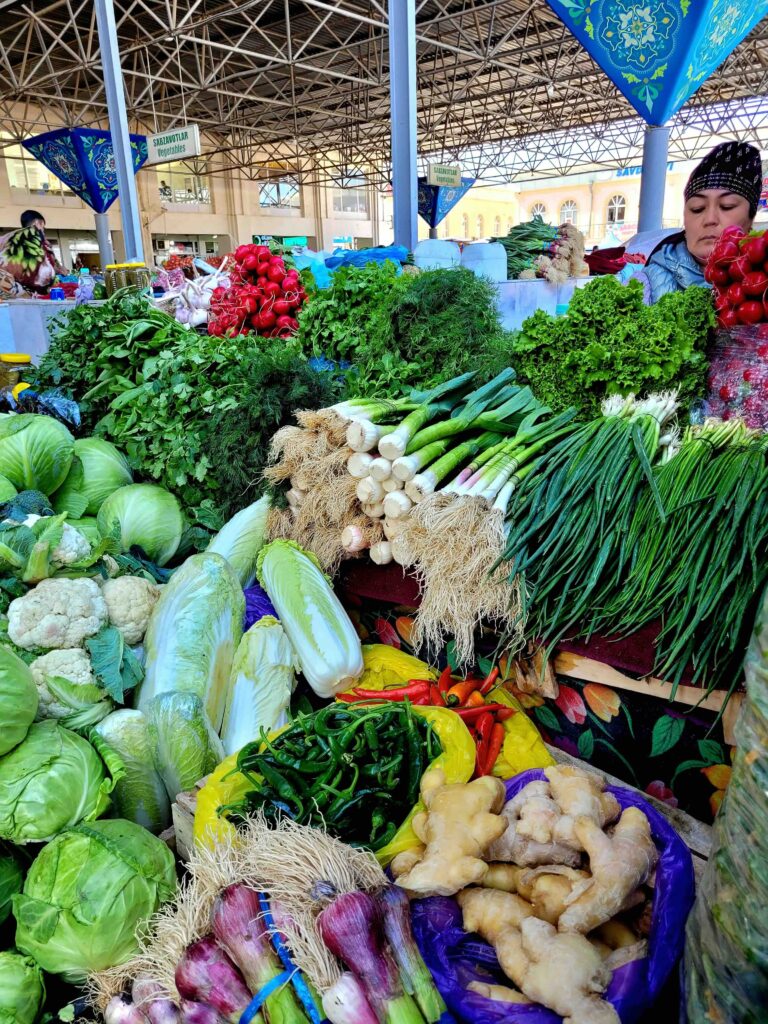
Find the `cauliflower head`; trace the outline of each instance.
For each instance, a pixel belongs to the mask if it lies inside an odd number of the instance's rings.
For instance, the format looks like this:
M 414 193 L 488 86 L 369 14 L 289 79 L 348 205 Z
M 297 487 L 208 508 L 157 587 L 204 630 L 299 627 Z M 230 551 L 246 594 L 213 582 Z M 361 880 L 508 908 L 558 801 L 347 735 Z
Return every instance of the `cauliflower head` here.
M 13 644 L 25 650 L 83 647 L 86 639 L 97 634 L 108 623 L 108 612 L 105 600 L 97 583 L 91 579 L 72 579 L 57 578 L 44 580 L 25 595 L 12 601 L 8 609 L 8 636 Z
M 52 677 L 60 677 L 67 680 L 77 686 L 92 687 L 97 685 L 88 654 L 82 648 L 71 648 L 54 650 L 37 658 L 29 664 L 38 692 L 39 699 L 38 718 L 51 718 L 60 719 L 69 716 L 73 708 L 60 702 L 49 690 L 47 680 Z
M 144 637 L 152 611 L 159 597 L 161 589 L 157 584 L 143 578 L 134 576 L 123 576 L 106 580 L 102 585 L 102 594 L 107 606 L 110 624 L 119 630 L 128 645 L 140 644 Z
M 87 539 L 77 529 L 64 522 L 62 536 L 60 542 L 51 552 L 51 561 L 53 565 L 61 567 L 71 565 L 89 557 L 91 553 L 91 546 Z M 30 513 L 24 520 L 23 525 L 30 527 L 43 517 Z

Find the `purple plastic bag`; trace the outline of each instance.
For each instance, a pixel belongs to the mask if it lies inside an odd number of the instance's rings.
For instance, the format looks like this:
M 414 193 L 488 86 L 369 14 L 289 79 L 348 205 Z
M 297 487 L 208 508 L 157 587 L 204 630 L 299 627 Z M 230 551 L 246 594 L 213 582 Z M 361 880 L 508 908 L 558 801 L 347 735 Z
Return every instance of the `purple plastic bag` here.
M 653 1005 L 683 951 L 685 922 L 694 900 L 694 875 L 690 852 L 666 819 L 636 793 L 625 788 L 608 786 L 622 808 L 633 806 L 640 808 L 649 818 L 653 838 L 659 850 L 649 943 L 649 956 L 615 969 L 605 997 L 615 1008 L 623 1024 L 636 1024 L 642 1014 Z M 461 910 L 454 898 L 432 897 L 412 902 L 412 923 L 415 938 L 423 956 L 450 1011 L 467 1024 L 561 1024 L 561 1016 L 537 1004 L 528 1006 L 495 1002 L 465 989 L 472 980 L 510 984 L 501 971 L 493 947 L 463 931 Z M 543 771 L 534 768 L 506 781 L 508 800 L 531 781 L 545 779 Z
M 245 613 L 243 630 L 246 631 L 264 616 L 268 615 L 278 619 L 277 613 L 265 591 L 255 582 L 251 587 L 244 590 L 245 600 Z

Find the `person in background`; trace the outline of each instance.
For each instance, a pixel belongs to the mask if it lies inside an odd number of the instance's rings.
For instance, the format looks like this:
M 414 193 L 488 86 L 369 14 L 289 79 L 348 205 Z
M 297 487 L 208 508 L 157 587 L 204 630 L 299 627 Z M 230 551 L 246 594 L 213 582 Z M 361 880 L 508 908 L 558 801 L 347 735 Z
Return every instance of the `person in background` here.
M 704 277 L 704 266 L 719 236 L 728 225 L 737 225 L 749 232 L 757 210 L 762 186 L 762 164 L 759 150 L 747 143 L 734 141 L 720 144 L 711 151 L 692 172 L 684 190 L 684 230 L 667 237 L 654 249 L 642 270 L 635 274 L 644 284 L 646 302 L 655 303 L 662 295 L 694 285 L 707 286 Z
M 6 272 L 14 278 L 19 291 L 41 294 L 47 293 L 57 274 L 67 274 L 66 270 L 58 261 L 52 248 L 45 235 L 45 221 L 41 213 L 34 210 L 27 210 L 22 213 L 20 220 L 20 228 L 7 234 L 0 239 L 0 264 Z
M 166 181 L 161 179 L 159 186 L 159 192 L 161 199 L 171 200 L 172 196 L 171 188 L 167 185 Z
M 47 261 L 53 266 L 56 275 L 63 275 L 68 273 L 65 267 L 58 261 L 45 233 L 46 222 L 42 214 L 33 210 L 26 210 L 21 214 L 20 221 L 21 229 L 30 228 L 35 228 L 40 234 Z

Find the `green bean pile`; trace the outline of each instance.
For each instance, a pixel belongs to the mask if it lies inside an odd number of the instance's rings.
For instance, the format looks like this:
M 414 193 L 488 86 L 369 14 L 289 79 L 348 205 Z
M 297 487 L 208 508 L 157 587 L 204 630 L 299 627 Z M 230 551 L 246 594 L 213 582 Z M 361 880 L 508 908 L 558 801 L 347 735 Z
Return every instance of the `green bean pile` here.
M 298 716 L 286 730 L 270 741 L 265 737 L 244 747 L 238 755 L 237 769 L 254 785 L 241 802 L 219 809 L 236 824 L 262 809 L 269 821 L 285 815 L 301 824 L 324 826 L 330 834 L 352 845 L 380 849 L 388 844 L 418 797 L 421 775 L 442 749 L 429 721 L 414 712 L 408 701 L 392 705 L 358 708 L 333 703 L 312 714 Z

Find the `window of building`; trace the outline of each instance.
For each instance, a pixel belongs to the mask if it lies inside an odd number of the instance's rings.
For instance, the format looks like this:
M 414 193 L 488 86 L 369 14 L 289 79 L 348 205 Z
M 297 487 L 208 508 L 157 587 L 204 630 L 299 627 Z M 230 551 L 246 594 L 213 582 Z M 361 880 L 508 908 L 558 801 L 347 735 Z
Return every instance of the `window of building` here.
M 506 233 L 509 234 L 514 226 L 514 221 L 512 217 L 507 218 L 507 229 Z
M 494 237 L 500 237 L 501 235 L 502 227 L 501 216 L 496 216 L 494 220 Z
M 263 183 L 259 188 L 259 206 L 263 208 L 301 208 L 301 189 L 297 180 L 289 176 Z
M 38 196 L 52 195 L 59 196 L 70 196 L 74 194 L 70 188 L 19 144 L 6 146 L 2 151 L 5 159 L 11 189 Z M 12 138 L 9 134 L 0 132 L 0 139 Z
M 467 214 L 462 215 L 462 239 L 469 239 L 469 218 Z
M 531 208 L 531 218 L 539 217 L 546 221 L 547 216 L 545 204 L 539 202 L 533 204 Z
M 449 223 L 447 218 L 444 218 L 439 225 L 438 233 L 440 238 L 445 239 L 449 238 Z
M 577 224 L 577 205 L 575 201 L 570 200 L 563 203 L 560 210 L 560 223 L 575 225 Z
M 183 161 L 156 165 L 157 181 L 161 201 L 179 204 L 207 204 L 211 203 L 210 192 L 210 186 L 208 176 L 200 173 Z
M 333 209 L 335 213 L 369 214 L 369 199 L 367 182 L 363 176 L 355 176 L 344 179 L 342 185 L 333 188 Z
M 484 219 L 482 215 L 477 215 L 475 223 L 475 237 L 480 238 L 484 237 Z
M 620 195 L 614 195 L 609 201 L 607 211 L 607 222 L 611 225 L 621 225 L 625 222 L 626 206 L 626 200 L 624 196 Z

